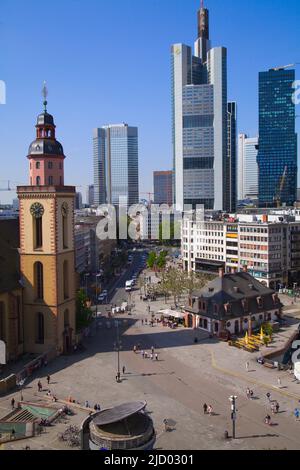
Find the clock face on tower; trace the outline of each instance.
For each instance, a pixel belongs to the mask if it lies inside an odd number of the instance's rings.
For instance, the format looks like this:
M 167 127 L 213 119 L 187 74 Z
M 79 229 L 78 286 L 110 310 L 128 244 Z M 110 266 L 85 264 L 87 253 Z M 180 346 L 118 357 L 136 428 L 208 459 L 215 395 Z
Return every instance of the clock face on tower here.
M 44 207 L 39 203 L 35 203 L 31 205 L 30 211 L 32 216 L 37 219 L 42 218 L 42 217 L 44 214 Z
M 61 210 L 63 216 L 66 217 L 67 217 L 69 210 L 68 204 L 65 201 L 62 205 Z

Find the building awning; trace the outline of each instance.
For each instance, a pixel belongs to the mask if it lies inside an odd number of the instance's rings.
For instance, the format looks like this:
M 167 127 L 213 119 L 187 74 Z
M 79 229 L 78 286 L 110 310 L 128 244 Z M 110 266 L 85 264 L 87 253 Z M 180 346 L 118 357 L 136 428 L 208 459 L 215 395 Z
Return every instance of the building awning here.
M 161 310 L 157 313 L 163 315 L 165 317 L 171 317 L 179 319 L 184 319 L 185 315 L 184 313 L 172 310 L 167 309 L 165 310 Z

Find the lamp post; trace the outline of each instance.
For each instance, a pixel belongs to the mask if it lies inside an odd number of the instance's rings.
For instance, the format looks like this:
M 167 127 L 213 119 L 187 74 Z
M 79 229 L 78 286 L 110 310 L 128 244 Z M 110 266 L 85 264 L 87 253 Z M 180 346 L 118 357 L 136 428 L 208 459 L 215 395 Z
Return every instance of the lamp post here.
M 114 348 L 117 353 L 117 382 L 120 383 L 121 383 L 120 376 L 120 351 L 122 348 L 122 344 L 120 340 L 119 331 L 119 321 L 117 320 L 115 321 L 116 329 L 116 341 L 114 344 Z
M 98 277 L 101 277 L 101 275 L 96 273 L 95 280 L 96 278 L 96 316 L 97 318 L 98 310 Z
M 229 399 L 231 403 L 231 411 L 232 429 L 232 436 L 234 440 L 236 437 L 236 421 L 237 417 L 236 412 L 237 412 L 236 408 L 236 404 L 237 396 L 233 396 L 233 395 L 229 397 Z

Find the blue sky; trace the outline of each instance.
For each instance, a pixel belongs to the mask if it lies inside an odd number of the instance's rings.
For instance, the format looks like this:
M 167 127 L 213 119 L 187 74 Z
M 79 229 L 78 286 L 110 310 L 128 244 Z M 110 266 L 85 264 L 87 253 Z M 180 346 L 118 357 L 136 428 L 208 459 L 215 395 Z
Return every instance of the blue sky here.
M 42 110 L 41 92 L 43 81 L 47 80 L 49 91 L 49 112 L 54 115 L 57 127 L 57 138 L 62 142 L 66 156 L 66 183 L 82 186 L 83 193 L 86 185 L 92 183 L 92 129 L 109 123 L 125 122 L 139 127 L 140 191 L 152 191 L 152 171 L 172 168 L 170 62 L 170 47 L 172 43 L 181 42 L 193 45 L 197 30 L 197 10 L 201 0 L 53 0 L 48 3 L 39 0 L 0 0 L 0 80 L 5 80 L 7 87 L 7 104 L 0 106 L 0 153 L 1 157 L 0 186 L 8 179 L 20 183 L 28 183 L 27 149 L 35 134 L 36 115 Z M 253 135 L 257 134 L 258 93 L 258 72 L 276 66 L 300 62 L 300 2 L 296 0 L 205 0 L 210 12 L 210 34 L 214 46 L 222 45 L 228 47 L 228 98 L 238 102 L 238 129 Z M 0 202 L 9 202 L 14 194 L 0 192 Z M 296 119 L 299 133 L 300 120 Z M 298 65 L 296 77 L 300 78 Z

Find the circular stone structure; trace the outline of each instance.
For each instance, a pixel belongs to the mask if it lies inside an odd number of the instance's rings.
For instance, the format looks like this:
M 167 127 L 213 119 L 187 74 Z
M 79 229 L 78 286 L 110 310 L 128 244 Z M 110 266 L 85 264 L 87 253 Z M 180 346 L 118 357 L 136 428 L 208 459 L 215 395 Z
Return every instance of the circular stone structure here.
M 152 450 L 156 436 L 152 420 L 145 411 L 147 402 L 135 402 L 125 404 L 101 411 L 92 415 L 89 424 L 89 450 Z

